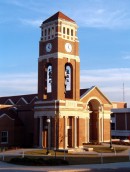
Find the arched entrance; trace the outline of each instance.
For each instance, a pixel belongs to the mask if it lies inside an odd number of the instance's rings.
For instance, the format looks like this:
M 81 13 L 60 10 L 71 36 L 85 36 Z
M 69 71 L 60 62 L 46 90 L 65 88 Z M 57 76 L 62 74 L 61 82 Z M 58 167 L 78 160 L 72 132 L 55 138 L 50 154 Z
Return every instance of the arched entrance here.
M 94 99 L 93 99 L 89 101 L 88 105 L 90 113 L 89 128 L 89 141 L 92 142 L 99 142 L 99 131 L 100 133 L 99 128 L 100 128 L 99 123 L 99 116 L 100 102 L 98 100 Z

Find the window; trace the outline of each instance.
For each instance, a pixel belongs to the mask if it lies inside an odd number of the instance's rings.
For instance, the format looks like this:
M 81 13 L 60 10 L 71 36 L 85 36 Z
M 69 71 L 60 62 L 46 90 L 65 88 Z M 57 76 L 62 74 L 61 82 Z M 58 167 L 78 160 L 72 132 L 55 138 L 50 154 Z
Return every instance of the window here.
M 50 27 L 48 30 L 48 35 L 50 35 Z
M 8 131 L 2 131 L 1 134 L 1 143 L 8 143 Z
M 45 28 L 45 37 L 47 34 L 47 30 Z
M 69 35 L 69 28 L 67 28 L 67 35 Z
M 73 30 L 71 28 L 71 36 L 73 36 Z
M 111 130 L 115 130 L 115 123 L 111 123 Z
M 69 64 L 66 64 L 65 69 L 65 92 L 68 91 L 72 90 L 71 89 L 71 68 Z
M 65 34 L 65 27 L 63 27 L 63 34 Z
M 52 65 L 50 64 L 47 69 L 47 93 L 53 92 L 52 91 Z
M 41 36 L 43 37 L 43 29 L 41 32 Z
M 54 32 L 54 27 L 52 27 L 52 33 L 51 31 L 52 35 L 54 35 L 55 31 Z

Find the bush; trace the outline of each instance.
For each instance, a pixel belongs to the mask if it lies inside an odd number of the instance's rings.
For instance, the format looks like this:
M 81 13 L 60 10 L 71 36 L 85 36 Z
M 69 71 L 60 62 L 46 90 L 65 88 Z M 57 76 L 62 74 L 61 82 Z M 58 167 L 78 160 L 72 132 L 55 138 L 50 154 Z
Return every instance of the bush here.
M 12 158 L 10 161 L 10 163 L 18 164 L 25 165 L 44 165 L 45 164 L 45 160 L 41 158 L 36 159 L 27 157 L 21 158 L 22 157 L 18 158 L 19 157 L 15 158 Z
M 47 159 L 46 162 L 47 165 L 69 165 L 68 161 L 61 159 Z
M 12 158 L 10 161 L 10 163 L 24 165 L 36 165 L 34 166 L 39 165 L 52 165 L 50 166 L 57 165 L 68 165 L 69 164 L 68 161 L 61 159 L 53 159 L 55 158 L 46 159 L 46 160 L 42 158 L 35 158 L 23 157 L 25 158 L 19 157 L 20 158 L 16 157 L 18 158 Z

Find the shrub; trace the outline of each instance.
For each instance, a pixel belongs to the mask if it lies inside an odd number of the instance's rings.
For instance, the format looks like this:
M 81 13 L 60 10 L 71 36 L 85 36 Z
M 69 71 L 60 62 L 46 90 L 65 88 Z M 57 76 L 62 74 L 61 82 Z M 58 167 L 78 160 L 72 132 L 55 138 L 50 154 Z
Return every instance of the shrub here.
M 31 158 L 27 157 L 21 158 L 23 157 L 18 157 L 16 158 L 12 158 L 10 161 L 10 163 L 24 165 L 36 165 L 34 166 L 39 165 L 52 165 L 50 166 L 57 165 L 68 165 L 69 164 L 68 161 L 61 159 L 53 159 L 55 158 L 46 159 L 46 160 L 42 158 Z

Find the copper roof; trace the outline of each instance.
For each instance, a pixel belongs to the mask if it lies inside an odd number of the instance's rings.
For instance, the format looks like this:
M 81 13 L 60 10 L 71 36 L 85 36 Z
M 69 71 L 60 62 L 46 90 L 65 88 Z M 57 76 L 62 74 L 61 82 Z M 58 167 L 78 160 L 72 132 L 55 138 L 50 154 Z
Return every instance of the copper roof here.
M 70 18 L 62 13 L 63 12 L 58 11 L 60 12 L 58 12 L 44 21 L 43 20 L 43 24 L 56 20 L 59 18 L 62 19 L 72 22 L 76 23 L 75 22 L 75 21 Z

